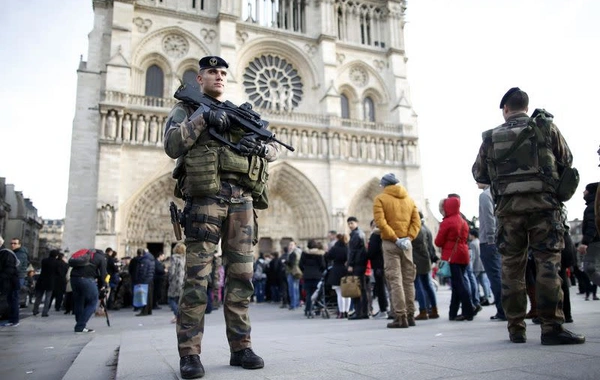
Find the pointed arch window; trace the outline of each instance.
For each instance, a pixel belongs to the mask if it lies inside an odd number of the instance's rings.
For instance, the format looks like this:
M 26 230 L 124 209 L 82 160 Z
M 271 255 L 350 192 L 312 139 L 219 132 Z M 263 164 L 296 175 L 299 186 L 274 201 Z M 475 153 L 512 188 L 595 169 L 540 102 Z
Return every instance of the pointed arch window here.
M 197 77 L 197 73 L 195 70 L 189 69 L 184 72 L 182 80 L 186 84 L 193 87 L 199 87 L 198 83 L 196 79 Z
M 375 109 L 373 100 L 369 97 L 366 97 L 363 102 L 364 120 L 372 122 L 375 122 Z
M 344 119 L 348 119 L 350 118 L 349 101 L 347 96 L 343 94 L 342 94 L 340 98 L 341 102 L 341 117 Z
M 164 93 L 164 74 L 162 69 L 157 65 L 151 65 L 146 72 L 146 77 L 145 96 L 149 96 L 162 98 Z

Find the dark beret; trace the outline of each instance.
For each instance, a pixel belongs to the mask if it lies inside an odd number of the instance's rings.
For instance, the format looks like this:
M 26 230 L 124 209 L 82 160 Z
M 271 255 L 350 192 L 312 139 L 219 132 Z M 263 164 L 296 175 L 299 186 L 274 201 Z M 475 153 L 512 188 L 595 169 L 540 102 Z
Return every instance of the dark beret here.
M 206 56 L 199 60 L 199 69 L 201 70 L 211 68 L 228 68 L 228 65 L 226 61 L 220 57 L 216 56 Z
M 500 103 L 500 107 L 498 108 L 502 109 L 510 97 L 515 93 L 522 90 L 519 89 L 521 88 L 516 87 L 512 87 L 514 88 L 509 89 L 502 98 Z

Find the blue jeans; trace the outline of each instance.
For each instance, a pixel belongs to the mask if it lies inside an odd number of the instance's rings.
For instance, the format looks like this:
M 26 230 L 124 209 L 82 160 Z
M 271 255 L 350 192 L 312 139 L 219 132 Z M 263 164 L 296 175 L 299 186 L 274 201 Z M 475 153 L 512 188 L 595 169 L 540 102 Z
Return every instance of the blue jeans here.
M 298 308 L 300 305 L 299 281 L 299 279 L 295 279 L 292 274 L 288 274 L 287 277 L 288 290 L 289 294 L 290 302 L 290 306 L 288 306 L 292 309 Z
M 465 274 L 465 278 L 468 285 L 472 303 L 475 308 L 480 305 L 479 289 L 477 281 L 472 268 L 472 264 L 466 265 Z
M 256 303 L 261 303 L 265 301 L 265 291 L 266 279 L 261 279 L 257 280 L 253 280 L 254 290 L 254 294 L 256 298 Z
M 489 299 L 491 295 L 491 290 L 489 280 L 485 272 L 479 272 L 475 274 L 478 284 L 480 284 L 483 289 L 485 298 L 489 300 Z
M 490 283 L 490 286 L 494 297 L 494 301 L 497 311 L 495 316 L 505 318 L 505 316 L 501 301 L 501 288 L 502 284 L 501 277 L 501 257 L 497 250 L 496 244 L 492 244 L 480 243 L 480 257 Z
M 178 312 L 178 309 L 179 297 L 168 297 L 168 303 L 171 309 L 175 316 L 177 316 Z
M 419 304 L 419 309 L 428 311 L 433 307 L 437 307 L 435 292 L 431 284 L 430 277 L 431 277 L 430 272 L 426 274 L 417 274 L 414 282 L 415 286 L 415 291 L 417 300 Z
M 82 277 L 71 277 L 70 281 L 73 291 L 73 299 L 74 305 L 73 310 L 75 315 L 76 323 L 74 330 L 77 332 L 81 332 L 86 327 L 87 323 L 95 311 L 98 301 L 98 289 L 96 280 L 92 278 Z

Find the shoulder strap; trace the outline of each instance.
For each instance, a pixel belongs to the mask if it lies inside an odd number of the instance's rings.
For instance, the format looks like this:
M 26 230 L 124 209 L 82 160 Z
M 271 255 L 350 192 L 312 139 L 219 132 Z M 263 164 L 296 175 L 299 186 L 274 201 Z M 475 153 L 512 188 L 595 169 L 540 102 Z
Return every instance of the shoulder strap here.
M 519 146 L 528 138 L 532 136 L 531 133 L 532 130 L 535 131 L 536 125 L 532 118 L 529 118 L 527 123 L 528 127 L 524 128 L 518 135 L 516 140 L 506 152 L 499 157 L 491 159 L 495 163 L 501 162 L 505 160 L 512 155 Z M 537 136 L 537 131 L 536 134 Z

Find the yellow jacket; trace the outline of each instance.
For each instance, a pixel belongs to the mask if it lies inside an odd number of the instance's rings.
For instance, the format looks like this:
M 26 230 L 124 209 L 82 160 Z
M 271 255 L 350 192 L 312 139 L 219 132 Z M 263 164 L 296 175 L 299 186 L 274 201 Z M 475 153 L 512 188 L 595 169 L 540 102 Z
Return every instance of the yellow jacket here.
M 421 223 L 417 208 L 413 200 L 408 194 L 407 190 L 402 185 L 389 185 L 384 188 L 382 193 L 375 198 L 373 208 L 374 219 L 377 226 L 380 230 L 382 239 L 392 241 L 394 241 L 399 238 L 409 237 L 411 241 L 415 239 L 419 232 L 421 227 Z

